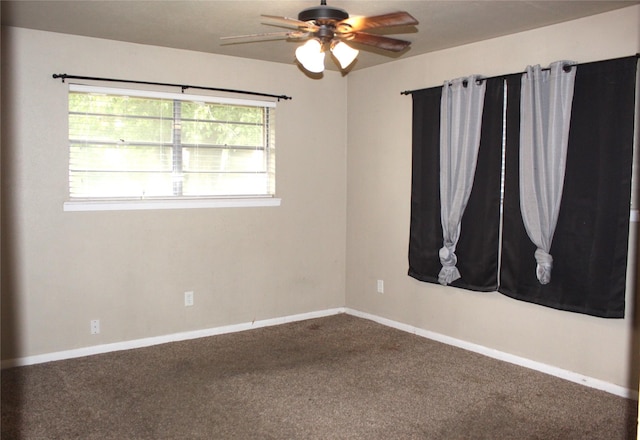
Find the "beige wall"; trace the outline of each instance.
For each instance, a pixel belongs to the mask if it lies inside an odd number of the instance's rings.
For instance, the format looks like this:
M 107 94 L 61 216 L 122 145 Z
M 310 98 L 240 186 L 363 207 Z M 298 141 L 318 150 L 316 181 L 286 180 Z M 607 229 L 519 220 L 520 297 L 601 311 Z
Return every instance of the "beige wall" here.
M 8 28 L 3 35 L 2 108 L 3 161 L 2 356 L 3 360 L 119 341 L 131 340 L 327 309 L 345 305 L 346 183 L 346 80 L 337 73 L 328 72 L 322 80 L 310 80 L 294 66 L 29 30 Z M 277 195 L 283 199 L 281 207 L 105 212 L 62 212 L 67 191 L 68 157 L 66 125 L 67 85 L 51 78 L 53 72 L 240 89 L 293 96 L 277 106 Z M 195 291 L 195 307 L 184 308 L 183 292 Z M 89 320 L 101 319 L 101 335 L 90 336 Z
M 547 64 L 560 58 L 584 62 L 632 55 L 640 51 L 640 7 L 635 6 L 610 13 L 425 55 L 407 58 L 391 63 L 351 73 L 348 86 L 348 145 L 347 306 L 362 311 L 592 377 L 637 390 L 637 339 L 633 333 L 633 288 L 628 288 L 628 317 L 623 320 L 608 320 L 555 310 L 514 300 L 495 293 L 478 293 L 419 282 L 406 275 L 408 267 L 407 255 L 409 231 L 411 162 L 411 96 L 400 96 L 400 91 L 437 86 L 445 80 L 476 73 L 488 76 L 521 71 L 529 64 Z M 385 294 L 376 293 L 376 279 L 385 280 Z M 635 263 L 631 259 L 629 283 L 631 287 Z

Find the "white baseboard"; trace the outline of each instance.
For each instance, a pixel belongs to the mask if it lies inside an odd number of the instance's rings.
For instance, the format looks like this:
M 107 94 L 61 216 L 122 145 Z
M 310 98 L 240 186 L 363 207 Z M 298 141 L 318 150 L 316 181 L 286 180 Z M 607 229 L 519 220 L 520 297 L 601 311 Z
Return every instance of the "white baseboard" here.
M 160 336 L 80 348 L 7 360 L 3 360 L 0 365 L 2 369 L 43 363 L 112 352 L 146 347 L 168 343 L 243 331 L 310 319 L 324 317 L 344 313 L 344 307 L 293 315 L 282 317 L 199 330 L 178 333 Z
M 112 352 L 147 347 L 167 343 L 237 332 L 329 316 L 344 313 L 376 322 L 383 325 L 470 351 L 503 361 L 535 370 L 570 381 L 626 398 L 638 400 L 638 391 L 630 389 L 601 380 L 532 360 L 476 344 L 367 313 L 344 307 L 325 310 L 213 328 L 120 342 L 100 345 L 7 360 L 3 360 L 0 365 L 2 369 L 43 363 Z
M 521 366 L 557 377 L 619 396 L 630 399 L 638 400 L 638 390 L 633 390 L 601 380 L 532 360 L 448 336 L 419 328 L 356 310 L 346 308 L 345 313 L 358 317 L 374 321 L 380 324 L 453 346 L 513 364 Z

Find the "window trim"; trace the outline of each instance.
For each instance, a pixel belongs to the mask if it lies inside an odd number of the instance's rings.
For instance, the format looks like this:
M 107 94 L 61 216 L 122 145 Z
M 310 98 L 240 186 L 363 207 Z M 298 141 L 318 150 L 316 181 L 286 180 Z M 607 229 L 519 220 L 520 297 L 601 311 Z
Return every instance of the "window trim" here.
M 271 195 L 231 196 L 218 196 L 155 198 L 67 198 L 63 204 L 63 211 L 68 212 L 95 211 L 157 210 L 172 209 L 227 208 L 250 207 L 276 207 L 281 205 L 281 199 Z M 134 89 L 108 87 L 69 83 L 69 92 L 77 92 L 114 95 L 120 94 L 134 97 L 167 99 L 196 102 L 201 102 L 276 108 L 276 101 L 255 100 L 186 93 L 181 93 Z
M 76 92 L 115 95 L 123 95 L 135 97 L 165 99 L 186 101 L 199 102 L 204 102 L 239 105 L 245 105 L 276 108 L 276 101 L 251 100 L 226 97 L 221 97 L 206 95 L 199 95 L 188 93 L 181 93 L 134 89 L 84 85 L 71 83 L 69 86 L 69 92 Z
M 63 202 L 63 211 L 68 212 L 91 211 L 109 211 L 142 210 L 184 209 L 205 208 L 227 208 L 250 207 L 272 207 L 281 205 L 281 199 L 268 196 L 262 197 L 231 197 L 209 198 L 197 198 L 187 199 L 183 198 L 169 199 L 138 199 L 134 200 L 130 199 L 110 199 L 106 200 L 90 199 L 86 199 L 67 201 Z

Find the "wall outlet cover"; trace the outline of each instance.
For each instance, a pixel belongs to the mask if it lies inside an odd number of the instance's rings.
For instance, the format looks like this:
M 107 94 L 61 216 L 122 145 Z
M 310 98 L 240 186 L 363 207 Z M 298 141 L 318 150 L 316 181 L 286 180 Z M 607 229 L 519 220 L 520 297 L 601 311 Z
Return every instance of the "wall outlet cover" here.
M 92 335 L 99 334 L 100 332 L 100 321 L 98 320 L 91 320 L 90 323 L 90 332 Z
M 194 292 L 192 291 L 188 291 L 184 293 L 184 305 L 187 306 L 193 306 L 194 304 Z

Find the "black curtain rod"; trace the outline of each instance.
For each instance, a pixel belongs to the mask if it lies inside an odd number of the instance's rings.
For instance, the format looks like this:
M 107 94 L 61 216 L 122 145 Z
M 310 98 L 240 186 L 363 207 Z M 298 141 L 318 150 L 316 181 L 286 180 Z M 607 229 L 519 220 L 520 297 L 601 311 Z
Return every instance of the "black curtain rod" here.
M 509 76 L 517 75 L 521 75 L 526 72 L 516 72 L 518 73 L 504 74 L 485 78 L 481 78 L 477 81 L 487 80 L 497 78 L 505 78 Z M 434 86 L 434 87 L 419 89 L 402 91 L 400 94 L 403 95 L 409 95 L 422 90 L 427 90 L 427 89 L 440 87 L 442 86 Z M 565 72 L 570 71 L 572 66 L 579 66 L 582 64 L 589 64 L 594 62 L 590 62 L 588 63 L 584 63 L 568 64 L 562 67 Z M 640 53 L 627 57 L 616 58 L 621 59 L 635 57 L 636 59 L 640 58 Z M 615 59 L 606 60 L 596 61 L 595 62 L 612 61 Z M 545 68 L 541 70 L 550 70 L 549 68 Z M 466 88 L 466 80 L 464 85 Z
M 154 82 L 131 80 L 82 76 L 78 76 L 65 74 L 54 74 L 51 76 L 55 79 L 60 78 L 64 84 L 66 79 L 73 79 L 122 83 L 139 84 L 164 86 L 173 87 L 180 87 L 183 94 L 186 89 L 195 89 L 244 94 L 256 96 L 268 97 L 286 100 L 293 99 L 289 96 L 283 95 L 278 95 L 240 90 L 229 89 L 176 84 L 168 83 Z

